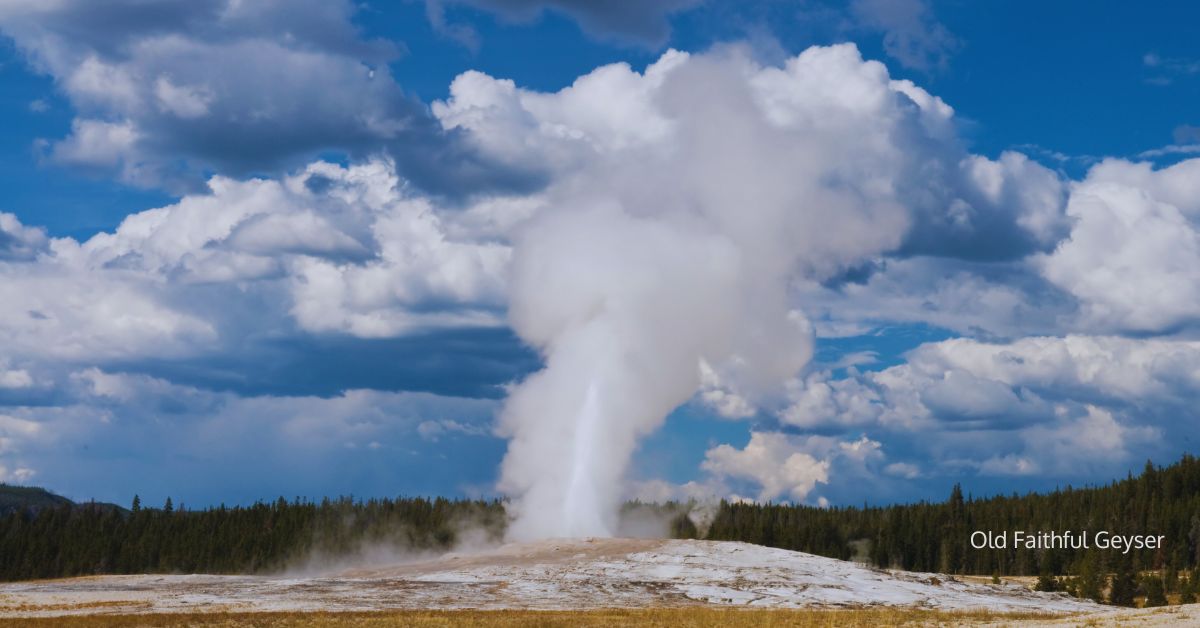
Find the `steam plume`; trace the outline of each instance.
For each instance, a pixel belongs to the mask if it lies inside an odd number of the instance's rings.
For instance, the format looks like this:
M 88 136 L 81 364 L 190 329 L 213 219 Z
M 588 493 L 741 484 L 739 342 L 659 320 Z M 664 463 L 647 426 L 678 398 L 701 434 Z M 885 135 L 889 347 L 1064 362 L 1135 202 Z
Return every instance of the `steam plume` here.
M 514 498 L 516 518 L 510 533 L 518 538 L 612 534 L 626 470 L 639 439 L 659 427 L 668 413 L 698 391 L 702 362 L 751 398 L 763 398 L 798 371 L 811 357 L 811 327 L 788 303 L 791 281 L 821 279 L 900 245 L 921 207 L 946 202 L 909 182 L 928 182 L 918 172 L 941 172 L 953 188 L 960 154 L 948 130 L 951 109 L 910 83 L 890 80 L 882 64 L 863 61 L 853 45 L 810 49 L 781 68 L 759 66 L 734 49 L 696 56 L 670 52 L 640 75 L 621 65 L 602 68 L 555 95 L 527 92 L 477 73 L 461 77 L 437 112 L 447 124 L 467 127 L 482 144 L 511 160 L 555 156 L 555 183 L 545 195 L 544 206 L 515 236 L 510 285 L 510 321 L 518 335 L 541 352 L 546 367 L 513 388 L 500 419 L 500 432 L 511 438 L 498 487 Z

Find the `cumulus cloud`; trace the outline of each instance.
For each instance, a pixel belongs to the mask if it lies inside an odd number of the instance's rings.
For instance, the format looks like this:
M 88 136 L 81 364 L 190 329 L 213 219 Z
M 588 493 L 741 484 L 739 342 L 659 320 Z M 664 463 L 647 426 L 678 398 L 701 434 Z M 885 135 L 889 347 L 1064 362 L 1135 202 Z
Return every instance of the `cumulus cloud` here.
M 216 332 L 210 323 L 169 303 L 151 287 L 118 271 L 99 276 L 73 272 L 53 263 L 35 266 L 8 263 L 0 266 L 0 340 L 10 354 L 45 359 L 85 360 L 118 359 L 147 353 L 168 356 L 186 353 L 192 348 L 215 340 Z
M 888 464 L 884 467 L 884 471 L 887 475 L 896 476 L 911 480 L 920 477 L 921 473 L 920 468 L 915 464 L 903 462 L 896 462 Z
M 1129 460 L 1131 450 L 1159 441 L 1163 437 L 1160 429 L 1150 426 L 1126 425 L 1119 422 L 1109 410 L 1087 404 L 1079 416 L 1072 416 L 1061 408 L 1055 421 L 1036 424 L 1021 432 L 1019 436 L 1024 446 L 1022 452 L 991 456 L 978 465 L 980 473 L 1001 476 L 1025 476 L 1048 473 L 1069 475 L 1109 466 L 1114 461 Z
M 10 213 L 0 212 L 0 262 L 9 261 L 25 261 L 32 260 L 39 252 L 43 251 L 48 241 L 45 231 L 40 228 L 23 225 L 17 217 Z
M 406 190 L 390 162 L 379 160 L 346 168 L 319 162 L 282 179 L 211 178 L 207 192 L 186 196 L 177 203 L 128 215 L 116 229 L 81 241 L 70 238 L 47 238 L 41 230 L 23 226 L 12 215 L 0 214 L 5 258 L 0 260 L 0 336 L 11 355 L 33 359 L 102 364 L 117 360 L 182 359 L 240 351 L 246 339 L 274 327 L 276 335 L 331 332 L 367 338 L 392 337 L 446 327 L 495 327 L 501 325 L 509 247 L 489 221 L 480 218 L 491 207 L 462 209 L 444 217 L 433 201 Z
M 786 435 L 755 432 L 746 446 L 739 451 L 728 445 L 721 445 L 707 452 L 702 468 L 715 475 L 749 480 L 761 487 L 758 496 L 758 501 L 767 501 L 783 496 L 802 502 L 818 483 L 826 483 L 828 479 L 829 460 L 818 460 L 808 453 L 796 450 L 789 442 Z
M 696 395 L 700 401 L 713 410 L 719 415 L 726 418 L 739 419 L 747 418 L 756 415 L 757 407 L 748 399 L 722 382 L 720 375 L 706 361 L 701 361 L 699 366 L 700 372 L 700 388 Z
M 233 176 L 295 168 L 323 151 L 338 151 L 358 159 L 383 152 L 392 155 L 415 183 L 444 194 L 459 194 L 479 186 L 529 185 L 533 180 L 495 164 L 488 168 L 438 128 L 423 104 L 405 95 L 390 73 L 388 64 L 398 58 L 401 49 L 390 41 L 365 39 L 353 23 L 354 5 L 346 1 L 264 2 L 247 3 L 225 0 L 160 4 L 150 8 L 137 1 L 110 2 L 102 9 L 89 2 L 10 2 L 0 9 L 0 31 L 12 39 L 37 71 L 50 75 L 77 112 L 69 136 L 50 143 L 46 155 L 51 161 L 118 175 L 127 184 L 195 190 L 213 171 Z
M 1016 421 L 1019 426 L 1039 415 L 1053 414 L 1056 403 L 1070 401 L 1101 404 L 1133 404 L 1143 400 L 1179 401 L 1200 384 L 1193 375 L 1200 362 L 1200 345 L 1192 341 L 1135 339 L 1118 337 L 1069 336 L 1025 338 L 1008 343 L 990 343 L 961 338 L 925 344 L 909 353 L 903 364 L 878 371 L 852 372 L 848 378 L 832 378 L 828 372 L 818 372 L 794 383 L 792 403 L 780 415 L 790 426 L 815 427 L 827 423 L 848 425 L 889 424 L 919 428 L 936 418 L 992 425 L 996 421 Z
M 1200 388 L 1200 380 L 1194 376 L 1200 363 L 1200 345 L 1192 341 L 1135 339 L 1118 337 L 1072 336 L 1026 338 L 1008 343 L 989 343 L 961 338 L 923 345 L 908 354 L 904 363 L 875 372 L 849 371 L 846 377 L 834 378 L 827 372 L 813 373 L 793 384 L 790 405 L 778 413 L 781 423 L 807 429 L 850 429 L 884 431 L 920 450 L 938 452 L 935 458 L 947 462 L 947 455 L 986 474 L 1021 475 L 1049 472 L 1072 474 L 1129 460 L 1134 453 L 1156 451 L 1170 434 L 1181 435 L 1189 431 L 1186 407 Z M 916 469 L 900 467 L 887 470 L 891 475 L 916 477 Z
M 7 369 L 0 367 L 0 388 L 13 389 L 27 388 L 32 386 L 34 382 L 28 371 L 21 369 Z
M 880 442 L 863 436 L 853 440 L 817 435 L 802 436 L 780 432 L 752 430 L 749 442 L 741 449 L 725 443 L 708 449 L 700 468 L 705 476 L 679 485 L 657 479 L 631 482 L 629 495 L 648 501 L 689 500 L 709 502 L 719 499 L 766 502 L 779 500 L 828 504 L 827 497 L 813 494 L 821 484 L 875 481 L 886 458 Z M 886 467 L 888 475 L 916 474 L 916 466 L 900 462 Z M 742 489 L 752 489 L 754 496 L 742 495 Z
M 1048 183 L 1044 198 L 1063 198 L 1065 207 L 1063 214 L 1045 213 L 1045 222 L 1030 214 L 1016 222 L 1051 225 L 1038 245 L 1004 248 L 1018 254 L 1008 259 L 966 254 L 955 261 L 920 255 L 904 258 L 885 256 L 853 269 L 832 281 L 801 284 L 802 300 L 820 335 L 858 333 L 892 322 L 922 322 L 976 337 L 1003 339 L 1029 335 L 1078 333 L 1111 334 L 1170 334 L 1194 328 L 1199 310 L 1193 269 L 1197 267 L 1198 233 L 1196 180 L 1200 180 L 1200 160 L 1188 159 L 1166 167 L 1120 159 L 1107 159 L 1093 167 L 1081 181 Z M 924 238 L 946 242 L 946 232 L 917 229 L 907 248 Z M 1044 197 L 1034 190 L 1040 176 L 1022 179 L 1034 185 L 1022 193 Z M 1028 236 L 1039 231 L 1031 226 L 1021 231 Z M 970 237 L 949 240 L 969 243 Z M 981 190 L 991 187 L 981 180 Z
M 1066 212 L 1075 222 L 1070 235 L 1053 252 L 1037 260 L 1044 277 L 1079 299 L 1086 325 L 1117 331 L 1163 332 L 1194 323 L 1200 313 L 1200 218 L 1200 160 L 1188 160 L 1157 170 L 1151 164 L 1112 159 L 1093 167 L 1084 180 L 1074 185 Z
M 1097 462 L 1113 458 L 1126 459 L 1134 449 L 1147 443 L 1153 443 L 1162 438 L 1162 431 L 1153 426 L 1126 425 L 1119 422 L 1109 410 L 1088 405 L 1081 416 L 1053 424 L 1042 424 L 1034 426 L 1022 434 L 1026 449 L 1032 459 L 1046 471 L 1054 473 L 1077 473 L 1080 468 L 1095 466 Z
M 0 222 L 9 289 L 32 285 L 29 298 L 3 312 L 13 336 L 34 352 L 48 333 L 79 340 L 59 343 L 61 355 L 135 355 L 156 347 L 161 354 L 183 354 L 229 333 L 230 318 L 272 303 L 265 314 L 311 332 L 386 338 L 432 327 L 497 325 L 507 297 L 511 237 L 546 208 L 614 199 L 626 207 L 776 206 L 793 230 L 760 239 L 777 243 L 761 259 L 787 258 L 786 249 L 804 241 L 803 277 L 834 277 L 870 252 L 974 254 L 985 247 L 946 248 L 928 233 L 953 234 L 939 241 L 1000 240 L 983 234 L 1014 233 L 1007 255 L 1051 241 L 1058 226 L 1055 181 L 1015 153 L 994 161 L 964 153 L 953 136 L 950 107 L 911 83 L 890 80 L 881 64 L 863 61 L 853 46 L 812 49 L 779 67 L 760 67 L 734 51 L 694 57 L 671 51 L 640 74 L 622 63 L 602 67 L 555 94 L 530 91 L 472 71 L 454 81 L 449 99 L 432 107 L 439 127 L 460 135 L 483 159 L 548 170 L 554 184 L 541 193 L 483 196 L 452 209 L 408 186 L 388 160 L 371 160 L 348 168 L 318 163 L 277 179 L 242 179 L 221 175 L 173 205 L 130 215 L 116 230 L 83 241 L 53 239 L 7 215 Z M 187 88 L 182 74 L 158 73 L 156 81 L 124 80 L 130 37 L 154 37 L 186 28 L 240 42 L 263 15 L 240 9 L 213 27 L 214 14 L 197 9 L 197 14 L 166 12 L 141 25 L 40 51 L 48 68 L 68 64 L 79 49 L 103 51 L 81 69 L 76 90 L 94 106 L 158 116 L 206 117 L 222 94 L 214 86 Z M 140 117 L 120 115 L 113 121 L 75 120 L 78 133 L 55 147 L 109 163 L 137 148 Z M 18 5 L 4 17 L 19 31 L 44 33 L 48 42 L 77 22 L 79 7 L 69 2 L 55 9 Z M 304 48 L 303 53 L 382 55 L 383 51 L 358 46 L 352 30 Z M 722 147 L 705 119 L 712 116 L 751 121 L 737 146 Z M 152 331 L 124 338 L 114 322 L 90 322 L 78 299 L 110 302 L 122 329 Z M 731 198 L 723 180 L 751 180 L 757 197 Z M 247 305 L 228 314 L 204 305 L 215 293 Z M 740 224 L 741 238 L 760 238 L 775 217 Z M 946 174 L 934 197 L 925 192 L 924 171 Z M 702 97 L 713 81 L 726 83 L 727 103 Z M 660 175 L 693 179 L 694 186 L 661 186 Z M 752 406 L 728 395 L 728 412 L 745 415 Z M 810 207 L 826 206 L 839 220 L 822 220 Z M 995 311 L 995 300 L 963 299 Z M 688 163 L 677 158 L 685 152 L 705 157 Z M 305 126 L 294 119 L 280 127 Z

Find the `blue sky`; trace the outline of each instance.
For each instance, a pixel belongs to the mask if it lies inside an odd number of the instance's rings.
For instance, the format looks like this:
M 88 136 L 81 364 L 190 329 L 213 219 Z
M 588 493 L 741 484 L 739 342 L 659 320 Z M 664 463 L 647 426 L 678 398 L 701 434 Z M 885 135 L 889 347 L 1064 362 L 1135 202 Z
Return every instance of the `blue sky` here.
M 568 0 L 246 3 L 8 2 L 0 16 L 0 376 L 0 480 L 43 485 L 75 498 L 174 500 L 197 506 L 299 495 L 495 494 L 504 488 L 506 438 L 546 427 L 503 416 L 506 396 L 563 344 L 542 316 L 577 305 L 524 290 L 531 258 L 567 268 L 564 293 L 618 262 L 541 242 L 595 206 L 725 243 L 746 263 L 721 284 L 724 269 L 673 271 L 676 239 L 663 240 L 630 277 L 661 277 L 663 294 L 699 299 L 701 323 L 738 299 L 767 299 L 761 310 L 728 312 L 736 327 L 778 333 L 782 313 L 805 321 L 803 338 L 775 343 L 792 373 L 761 366 L 776 359 L 730 330 L 729 344 L 699 340 L 679 350 L 712 363 L 662 424 L 649 418 L 628 461 L 617 464 L 624 496 L 659 498 L 709 495 L 838 504 L 940 499 L 956 481 L 977 495 L 1104 481 L 1190 451 L 1200 378 L 1200 158 L 1200 51 L 1193 33 L 1200 9 L 1187 3 L 1059 2 L 735 2 L 680 0 L 604 5 Z M 611 303 L 634 297 L 596 278 L 596 297 Z M 593 233 L 628 241 L 617 220 Z

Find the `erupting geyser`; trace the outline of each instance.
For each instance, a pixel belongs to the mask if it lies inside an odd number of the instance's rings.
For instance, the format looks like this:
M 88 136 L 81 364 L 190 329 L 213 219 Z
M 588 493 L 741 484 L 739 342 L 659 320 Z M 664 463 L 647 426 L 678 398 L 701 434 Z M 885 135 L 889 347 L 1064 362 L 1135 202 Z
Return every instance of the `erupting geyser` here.
M 546 367 L 513 388 L 500 418 L 498 431 L 511 439 L 498 487 L 511 497 L 516 518 L 510 530 L 514 539 L 613 534 L 627 468 L 639 438 L 656 429 L 671 411 L 697 393 L 702 363 L 752 401 L 774 393 L 811 358 L 811 327 L 791 305 L 788 291 L 794 280 L 822 280 L 902 244 L 911 227 L 951 205 L 975 166 L 953 140 L 950 107 L 906 81 L 891 81 L 881 63 L 863 62 L 853 45 L 811 49 L 780 67 L 762 67 L 734 49 L 695 56 L 670 52 L 640 75 L 623 66 L 608 66 L 555 95 L 528 93 L 475 73 L 456 80 L 453 102 L 442 107 L 491 149 L 518 159 L 528 145 L 555 159 L 555 183 L 539 197 L 540 207 L 515 236 L 509 286 L 510 322 L 518 335 L 541 353 Z M 941 173 L 945 184 L 912 187 L 903 182 L 928 180 L 916 173 Z M 528 121 L 528 136 L 505 131 L 513 121 Z
M 517 499 L 514 537 L 605 536 L 614 533 L 624 471 L 639 438 L 659 426 L 669 411 L 689 398 L 700 385 L 698 366 L 701 360 L 720 365 L 733 356 L 764 356 L 756 364 L 769 364 L 778 378 L 794 372 L 808 357 L 808 331 L 787 316 L 782 281 L 774 282 L 773 291 L 764 291 L 761 283 L 743 281 L 751 260 L 727 238 L 656 218 L 633 216 L 611 205 L 540 217 L 519 240 L 514 267 L 511 317 L 518 334 L 544 352 L 546 367 L 513 389 L 500 421 L 513 438 L 503 468 L 502 487 Z

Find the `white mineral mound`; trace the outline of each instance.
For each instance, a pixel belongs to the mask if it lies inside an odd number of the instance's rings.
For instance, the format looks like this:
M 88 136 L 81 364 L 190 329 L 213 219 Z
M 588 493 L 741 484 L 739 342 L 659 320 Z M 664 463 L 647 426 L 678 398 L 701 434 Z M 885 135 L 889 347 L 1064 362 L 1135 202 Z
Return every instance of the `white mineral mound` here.
M 0 585 L 0 616 L 86 613 L 100 607 L 106 612 L 161 612 L 234 610 L 377 610 L 407 608 L 436 609 L 564 609 L 706 605 L 767 608 L 905 606 L 946 609 L 1038 610 L 1063 613 L 1097 611 L 1100 607 L 1060 595 L 1035 593 L 1019 586 L 968 584 L 943 575 L 878 570 L 850 562 L 736 542 L 629 539 L 560 539 L 507 545 L 483 551 L 450 554 L 431 560 L 303 577 L 179 575 L 110 576 Z

